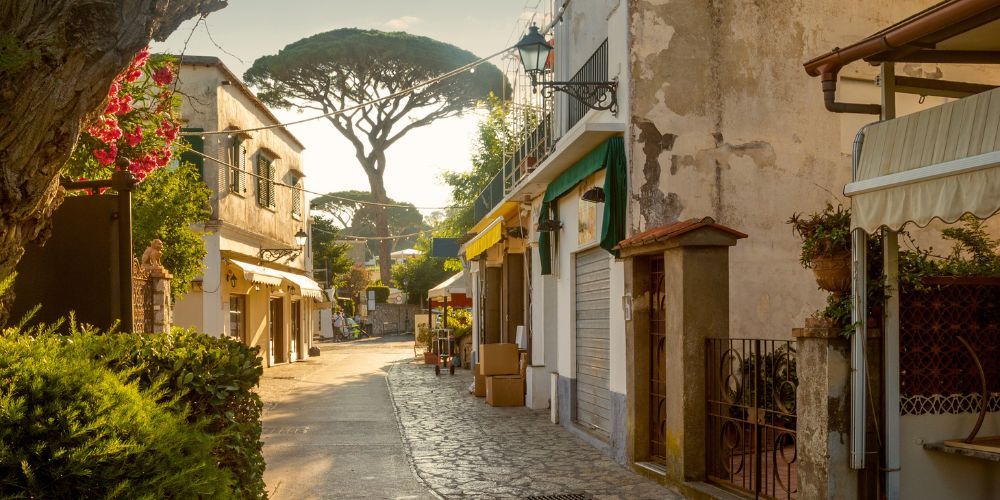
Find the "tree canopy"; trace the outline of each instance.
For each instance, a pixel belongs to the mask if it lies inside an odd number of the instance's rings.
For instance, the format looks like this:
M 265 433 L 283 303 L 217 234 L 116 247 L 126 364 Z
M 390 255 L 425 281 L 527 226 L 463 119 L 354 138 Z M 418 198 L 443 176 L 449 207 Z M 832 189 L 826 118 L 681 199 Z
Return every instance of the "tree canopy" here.
M 435 120 L 460 114 L 491 93 L 502 94 L 509 86 L 499 69 L 488 63 L 479 65 L 474 72 L 466 72 L 431 83 L 425 83 L 479 59 L 469 51 L 430 38 L 399 32 L 392 33 L 348 28 L 321 33 L 290 44 L 276 54 L 258 58 L 244 76 L 246 81 L 257 89 L 259 97 L 266 103 L 277 107 L 343 113 L 327 116 L 328 121 L 353 145 L 356 158 L 367 175 L 374 200 L 383 203 L 389 199 L 383 181 L 386 165 L 386 150 L 411 130 L 431 124 Z M 388 240 L 381 240 L 378 251 L 382 281 L 390 281 L 390 246 Z M 391 236 L 385 209 L 372 206 L 378 237 Z M 352 107 L 376 99 L 385 99 L 369 105 Z
M 454 208 L 449 209 L 439 225 L 435 225 L 441 235 L 457 237 L 465 234 L 475 225 L 474 208 L 475 201 L 493 178 L 502 168 L 506 157 L 515 141 L 511 124 L 509 104 L 492 95 L 483 104 L 487 109 L 487 114 L 479 123 L 472 158 L 472 169 L 468 171 L 447 171 L 442 176 L 444 182 L 451 187 Z
M 324 279 L 334 286 L 343 286 L 346 279 L 345 275 L 350 271 L 354 264 L 348 254 L 350 246 L 337 242 L 341 235 L 342 230 L 336 227 L 330 219 L 323 217 L 314 217 L 312 224 L 312 235 L 311 242 L 314 258 L 314 270 L 325 269 L 326 275 Z
M 445 264 L 447 259 L 428 256 L 431 244 L 429 238 L 423 237 L 415 247 L 425 252 L 423 254 L 396 264 L 392 268 L 392 277 L 394 285 L 408 294 L 410 303 L 420 304 L 426 300 L 428 291 L 449 277 L 455 271 L 447 269 Z
M 0 3 L 0 149 L 0 171 L 4 172 L 4 182 L 0 183 L 0 280 L 12 273 L 23 252 L 24 244 L 45 237 L 54 211 L 63 199 L 57 178 L 61 168 L 70 156 L 79 136 L 84 119 L 93 116 L 102 109 L 111 83 L 129 64 L 135 54 L 153 39 L 162 41 L 185 20 L 223 8 L 227 0 L 174 0 L 167 2 L 152 0 L 110 0 L 96 3 L 89 0 L 71 0 L 45 3 L 42 9 L 36 0 L 10 0 Z M 4 301 L 0 296 L 0 310 Z
M 378 236 L 377 223 L 377 207 L 364 203 L 374 201 L 374 196 L 368 192 L 352 190 L 332 193 L 315 198 L 311 203 L 311 209 L 327 214 L 343 227 L 342 236 L 372 237 Z M 423 216 L 412 204 L 399 202 L 389 197 L 385 203 L 399 206 L 384 207 L 384 211 L 390 234 L 395 235 L 411 234 L 430 229 L 429 225 L 425 223 Z M 391 251 L 413 246 L 417 242 L 419 235 L 390 240 L 388 244 Z M 378 255 L 380 240 L 369 240 L 368 244 L 369 250 L 373 255 Z

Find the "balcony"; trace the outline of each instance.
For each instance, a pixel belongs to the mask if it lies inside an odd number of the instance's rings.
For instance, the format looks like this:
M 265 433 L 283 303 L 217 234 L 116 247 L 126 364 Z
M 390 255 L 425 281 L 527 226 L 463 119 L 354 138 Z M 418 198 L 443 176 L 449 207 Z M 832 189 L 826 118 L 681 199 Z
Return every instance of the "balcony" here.
M 537 103 L 525 104 L 515 104 L 515 116 L 514 131 L 517 137 L 516 146 L 509 153 L 502 168 L 493 178 L 477 199 L 474 206 L 474 216 L 477 222 L 481 221 L 512 192 L 516 190 L 525 178 L 553 152 L 555 144 L 554 130 L 556 123 L 553 118 L 558 110 L 552 110 L 553 99 L 542 99 L 540 107 Z M 573 76 L 570 81 L 583 82 L 608 81 L 608 43 L 607 38 Z M 587 104 L 596 104 L 597 95 L 588 102 L 582 102 L 572 98 L 567 99 L 564 130 L 571 130 L 589 111 Z M 537 98 L 539 94 L 526 87 L 523 98 L 529 100 Z M 551 72 L 542 78 L 551 77 Z

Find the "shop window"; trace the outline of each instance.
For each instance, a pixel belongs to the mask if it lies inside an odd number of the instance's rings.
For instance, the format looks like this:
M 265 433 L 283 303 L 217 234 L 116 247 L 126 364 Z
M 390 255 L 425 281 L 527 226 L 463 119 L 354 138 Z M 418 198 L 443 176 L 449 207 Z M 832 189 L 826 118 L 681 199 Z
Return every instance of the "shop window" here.
M 245 328 L 245 295 L 230 295 L 229 320 L 230 324 L 229 335 L 235 339 L 244 340 Z

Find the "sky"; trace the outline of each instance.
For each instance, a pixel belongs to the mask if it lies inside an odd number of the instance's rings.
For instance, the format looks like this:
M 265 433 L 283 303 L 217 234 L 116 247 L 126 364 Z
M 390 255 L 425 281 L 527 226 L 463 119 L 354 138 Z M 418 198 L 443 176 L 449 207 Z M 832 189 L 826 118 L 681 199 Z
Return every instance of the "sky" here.
M 489 55 L 515 43 L 532 12 L 544 10 L 549 0 L 370 0 L 361 2 L 340 0 L 230 0 L 230 6 L 211 14 L 196 29 L 194 20 L 184 23 L 166 42 L 152 44 L 153 51 L 219 57 L 234 73 L 241 76 L 257 57 L 276 53 L 286 45 L 314 34 L 347 27 L 409 32 L 456 45 L 480 56 Z M 459 117 L 436 121 L 431 125 L 413 130 L 388 150 L 385 182 L 389 197 L 429 208 L 446 206 L 450 201 L 450 190 L 441 180 L 441 173 L 447 170 L 468 170 L 478 117 L 472 113 Z M 326 120 L 322 119 L 288 128 L 306 147 L 303 157 L 308 191 L 327 192 L 354 189 L 369 191 L 368 182 L 354 155 L 354 148 Z M 277 117 L 284 122 L 311 116 L 315 112 L 273 109 Z M 492 61 L 503 69 L 503 60 Z

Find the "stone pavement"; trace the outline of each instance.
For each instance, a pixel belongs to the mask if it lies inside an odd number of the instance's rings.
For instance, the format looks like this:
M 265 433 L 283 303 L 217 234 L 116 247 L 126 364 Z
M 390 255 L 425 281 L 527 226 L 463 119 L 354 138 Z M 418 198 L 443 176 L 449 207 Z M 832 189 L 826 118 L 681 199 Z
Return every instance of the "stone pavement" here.
M 597 498 L 645 499 L 668 499 L 683 498 L 679 494 L 620 466 L 603 453 L 549 420 L 547 411 L 533 411 L 524 407 L 494 408 L 469 393 L 467 388 L 472 379 L 471 370 L 457 370 L 456 375 L 435 377 L 433 366 L 401 361 L 390 369 L 389 378 L 393 401 L 418 475 L 435 493 L 447 498 L 521 498 L 538 495 L 587 494 Z
M 266 369 L 258 391 L 264 403 L 262 440 L 266 468 L 264 477 L 271 499 L 331 498 L 342 499 L 427 499 L 434 498 L 414 475 L 393 409 L 385 377 L 386 371 L 396 360 L 413 358 L 412 336 L 365 340 L 336 344 L 321 344 L 322 355 L 305 361 Z

